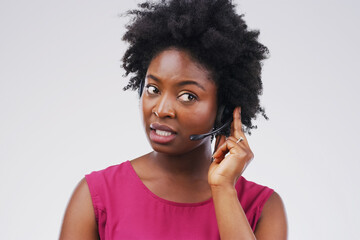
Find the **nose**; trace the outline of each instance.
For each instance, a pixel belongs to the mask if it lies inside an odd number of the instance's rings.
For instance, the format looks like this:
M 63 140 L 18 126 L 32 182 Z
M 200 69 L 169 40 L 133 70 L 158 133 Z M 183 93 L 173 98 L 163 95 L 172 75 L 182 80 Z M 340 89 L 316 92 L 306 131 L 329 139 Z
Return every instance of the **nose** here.
M 164 118 L 168 117 L 171 118 L 175 118 L 175 111 L 173 107 L 173 103 L 174 104 L 170 97 L 170 96 L 164 94 L 160 97 L 158 102 L 157 103 L 154 107 L 152 111 L 156 116 L 160 118 Z

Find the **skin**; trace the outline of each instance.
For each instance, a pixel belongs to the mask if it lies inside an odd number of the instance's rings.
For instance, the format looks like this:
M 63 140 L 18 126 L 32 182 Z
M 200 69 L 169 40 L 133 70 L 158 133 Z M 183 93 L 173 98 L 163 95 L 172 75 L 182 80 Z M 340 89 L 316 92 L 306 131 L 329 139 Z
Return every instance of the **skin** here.
M 211 73 L 199 63 L 193 60 L 187 51 L 171 48 L 161 52 L 153 58 L 148 68 L 145 85 L 141 100 L 142 117 L 146 134 L 154 151 L 131 161 L 132 166 L 145 185 L 156 195 L 169 201 L 188 203 L 204 201 L 212 197 L 214 204 L 221 239 L 287 239 L 287 224 L 284 206 L 280 197 L 277 193 L 273 193 L 265 204 L 254 234 L 249 224 L 237 197 L 235 184 L 247 166 L 254 156 L 245 135 L 242 131 L 242 125 L 240 115 L 241 108 L 237 107 L 234 111 L 230 137 L 220 136 L 215 140 L 220 144 L 212 156 L 211 151 L 210 137 L 196 141 L 189 140 L 190 135 L 195 134 L 207 133 L 211 130 L 215 120 L 217 107 L 217 87 L 211 77 Z M 83 179 L 75 190 L 66 211 L 61 232 L 60 239 L 99 239 L 90 195 L 86 181 Z M 161 144 L 151 140 L 150 135 L 150 124 L 154 122 L 167 125 L 176 131 L 176 137 L 169 143 Z M 241 136 L 244 140 L 236 143 Z M 214 162 L 209 161 L 213 155 Z

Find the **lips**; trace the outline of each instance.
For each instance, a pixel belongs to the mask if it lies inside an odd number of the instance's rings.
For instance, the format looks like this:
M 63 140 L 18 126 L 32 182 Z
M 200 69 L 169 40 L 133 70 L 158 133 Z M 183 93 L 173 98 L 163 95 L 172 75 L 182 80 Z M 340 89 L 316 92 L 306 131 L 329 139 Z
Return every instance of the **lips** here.
M 150 126 L 150 140 L 157 143 L 161 144 L 165 144 L 169 143 L 175 139 L 176 137 L 176 133 L 173 129 L 168 126 L 159 124 L 160 123 L 152 123 Z
M 173 129 L 165 125 L 164 125 L 157 123 L 152 123 L 151 125 L 150 123 L 150 128 L 153 130 L 160 130 L 169 132 L 174 133 L 176 133 Z

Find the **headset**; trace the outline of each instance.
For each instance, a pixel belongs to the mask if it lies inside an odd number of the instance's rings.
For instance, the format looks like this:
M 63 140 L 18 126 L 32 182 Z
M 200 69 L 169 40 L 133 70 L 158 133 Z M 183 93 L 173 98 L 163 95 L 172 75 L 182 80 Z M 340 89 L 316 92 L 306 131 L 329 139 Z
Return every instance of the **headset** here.
M 235 107 L 231 108 L 229 106 L 221 105 L 220 105 L 218 109 L 217 115 L 215 121 L 215 126 L 219 126 L 223 122 L 225 122 L 222 126 L 207 133 L 203 134 L 195 134 L 190 136 L 190 140 L 194 141 L 203 139 L 204 138 L 218 133 L 226 127 L 230 125 L 233 119 L 232 117 L 232 113 Z M 144 87 L 145 82 L 143 79 L 140 83 L 139 90 L 138 88 L 139 98 L 140 96 L 141 98 Z M 227 121 L 225 120 L 228 119 Z

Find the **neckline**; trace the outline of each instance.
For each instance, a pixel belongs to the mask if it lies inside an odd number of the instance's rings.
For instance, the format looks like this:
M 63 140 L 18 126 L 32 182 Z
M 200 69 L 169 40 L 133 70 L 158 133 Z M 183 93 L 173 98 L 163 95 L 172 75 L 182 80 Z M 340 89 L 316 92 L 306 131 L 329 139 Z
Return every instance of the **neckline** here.
M 159 201 L 166 204 L 181 207 L 193 207 L 202 206 L 213 202 L 213 200 L 211 196 L 209 199 L 199 202 L 191 203 L 184 203 L 172 201 L 162 198 L 153 193 L 142 181 L 140 177 L 137 174 L 130 161 L 128 160 L 124 163 L 126 163 L 137 184 L 144 189 L 146 193 L 150 195 L 150 196 L 158 201 Z

